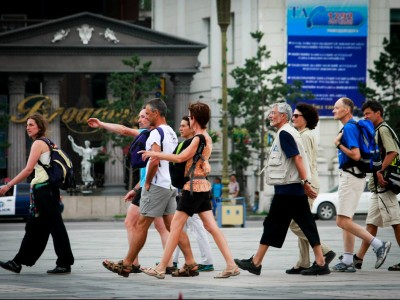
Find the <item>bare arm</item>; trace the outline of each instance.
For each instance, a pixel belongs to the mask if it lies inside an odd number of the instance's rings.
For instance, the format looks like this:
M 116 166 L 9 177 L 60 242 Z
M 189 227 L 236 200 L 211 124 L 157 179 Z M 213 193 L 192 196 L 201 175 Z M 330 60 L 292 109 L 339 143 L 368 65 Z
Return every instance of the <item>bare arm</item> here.
M 89 118 L 87 122 L 90 127 L 95 128 L 102 128 L 108 131 L 119 134 L 120 135 L 131 136 L 135 137 L 141 133 L 138 129 L 129 128 L 123 125 L 112 123 L 103 122 L 96 118 Z
M 341 151 L 348 157 L 355 161 L 359 161 L 361 158 L 361 154 L 359 148 L 354 148 L 350 149 L 344 146 L 340 141 L 342 137 L 343 133 L 344 132 L 340 132 L 334 140 L 334 143 L 337 148 L 339 146 Z
M 398 154 L 397 152 L 393 151 L 387 153 L 384 160 L 383 159 L 381 170 L 385 170 L 391 163 L 393 160 Z M 377 175 L 377 179 L 379 183 L 379 185 L 383 187 L 387 185 L 388 183 L 384 178 L 382 173 L 381 172 L 377 172 L 376 175 Z
M 43 141 L 35 141 L 32 145 L 27 163 L 24 169 L 21 170 L 8 184 L 3 186 L 0 190 L 0 196 L 4 195 L 11 187 L 21 182 L 29 176 L 33 171 L 35 166 L 39 159 L 41 154 L 49 151 L 49 148 L 47 144 Z
M 157 173 L 159 164 L 159 158 L 155 157 L 154 158 L 149 160 L 148 165 L 148 167 L 146 175 L 145 189 L 148 191 L 150 188 L 151 182 L 156 173 Z M 151 148 L 153 150 L 149 152 L 153 152 L 163 154 L 159 151 L 161 151 L 161 147 L 155 143 L 154 143 Z
M 177 155 L 176 154 L 172 154 L 155 151 L 140 151 L 137 153 L 142 153 L 142 157 L 145 161 L 148 157 L 153 158 L 149 161 L 155 160 L 153 159 L 156 158 L 159 160 L 164 160 L 172 162 L 180 163 L 188 160 L 193 157 L 196 153 L 199 143 L 199 138 L 195 137 L 187 148 L 183 151 Z

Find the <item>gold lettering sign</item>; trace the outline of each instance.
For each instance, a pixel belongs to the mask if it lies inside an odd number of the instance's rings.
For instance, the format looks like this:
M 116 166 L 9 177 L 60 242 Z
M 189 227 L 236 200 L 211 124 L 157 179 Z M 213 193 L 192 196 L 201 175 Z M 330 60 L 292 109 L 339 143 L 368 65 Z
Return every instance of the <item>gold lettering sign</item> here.
M 126 109 L 118 111 L 112 110 L 107 110 L 103 108 L 81 108 L 71 107 L 67 108 L 61 107 L 52 110 L 52 101 L 47 95 L 33 95 L 24 99 L 18 104 L 17 109 L 18 116 L 13 114 L 11 117 L 11 121 L 15 123 L 26 123 L 28 117 L 34 113 L 40 113 L 46 118 L 49 123 L 53 122 L 55 118 L 60 117 L 60 121 L 67 125 L 70 129 L 70 125 L 87 125 L 87 119 L 91 117 L 95 117 L 106 121 L 110 119 L 110 117 L 117 116 L 121 119 L 126 118 L 130 115 L 130 110 Z

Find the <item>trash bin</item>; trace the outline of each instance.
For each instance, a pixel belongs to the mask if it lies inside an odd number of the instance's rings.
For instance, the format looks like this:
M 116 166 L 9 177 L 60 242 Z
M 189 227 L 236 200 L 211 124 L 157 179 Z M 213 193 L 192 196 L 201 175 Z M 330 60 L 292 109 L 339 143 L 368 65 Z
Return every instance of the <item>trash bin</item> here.
M 244 197 L 238 197 L 234 198 L 223 198 L 221 202 L 217 202 L 217 208 L 216 212 L 217 222 L 218 226 L 221 227 L 225 225 L 241 225 L 241 227 L 245 227 L 246 213 L 246 205 Z

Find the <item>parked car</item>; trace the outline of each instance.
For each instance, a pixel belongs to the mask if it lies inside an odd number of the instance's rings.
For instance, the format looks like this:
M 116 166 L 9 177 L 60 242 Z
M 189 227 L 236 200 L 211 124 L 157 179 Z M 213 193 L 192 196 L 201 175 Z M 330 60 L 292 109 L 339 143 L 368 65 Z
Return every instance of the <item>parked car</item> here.
M 19 183 L 7 192 L 4 196 L 0 197 L 0 218 L 22 218 L 26 221 L 29 215 L 30 195 L 30 183 Z M 60 198 L 60 208 L 62 213 L 64 206 Z
M 320 193 L 315 200 L 311 209 L 312 214 L 315 215 L 316 219 L 329 220 L 333 219 L 336 215 L 337 208 L 338 202 L 338 185 L 333 188 L 325 193 Z M 356 214 L 367 214 L 370 202 L 371 194 L 367 187 L 367 182 L 365 188 L 361 196 L 359 203 L 356 209 Z M 397 197 L 400 206 L 400 193 Z

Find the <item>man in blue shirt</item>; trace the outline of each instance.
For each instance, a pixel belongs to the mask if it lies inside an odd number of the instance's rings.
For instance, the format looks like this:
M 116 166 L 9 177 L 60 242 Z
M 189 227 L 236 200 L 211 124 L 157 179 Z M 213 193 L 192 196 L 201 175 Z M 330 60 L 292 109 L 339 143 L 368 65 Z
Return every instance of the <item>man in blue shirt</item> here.
M 390 249 L 391 243 L 380 240 L 376 238 L 364 228 L 353 221 L 353 217 L 362 193 L 366 184 L 366 175 L 359 170 L 355 164 L 361 157 L 359 146 L 360 136 L 360 132 L 353 118 L 354 104 L 351 99 L 343 97 L 337 100 L 334 106 L 333 113 L 335 120 L 339 120 L 344 126 L 335 139 L 334 143 L 338 150 L 339 170 L 339 184 L 338 193 L 339 199 L 336 222 L 338 227 L 343 228 L 343 235 L 344 253 L 339 263 L 332 268 L 332 271 L 339 272 L 356 272 L 353 261 L 355 238 L 356 236 L 367 242 L 373 247 L 377 257 L 375 268 L 379 268 L 383 264 Z

